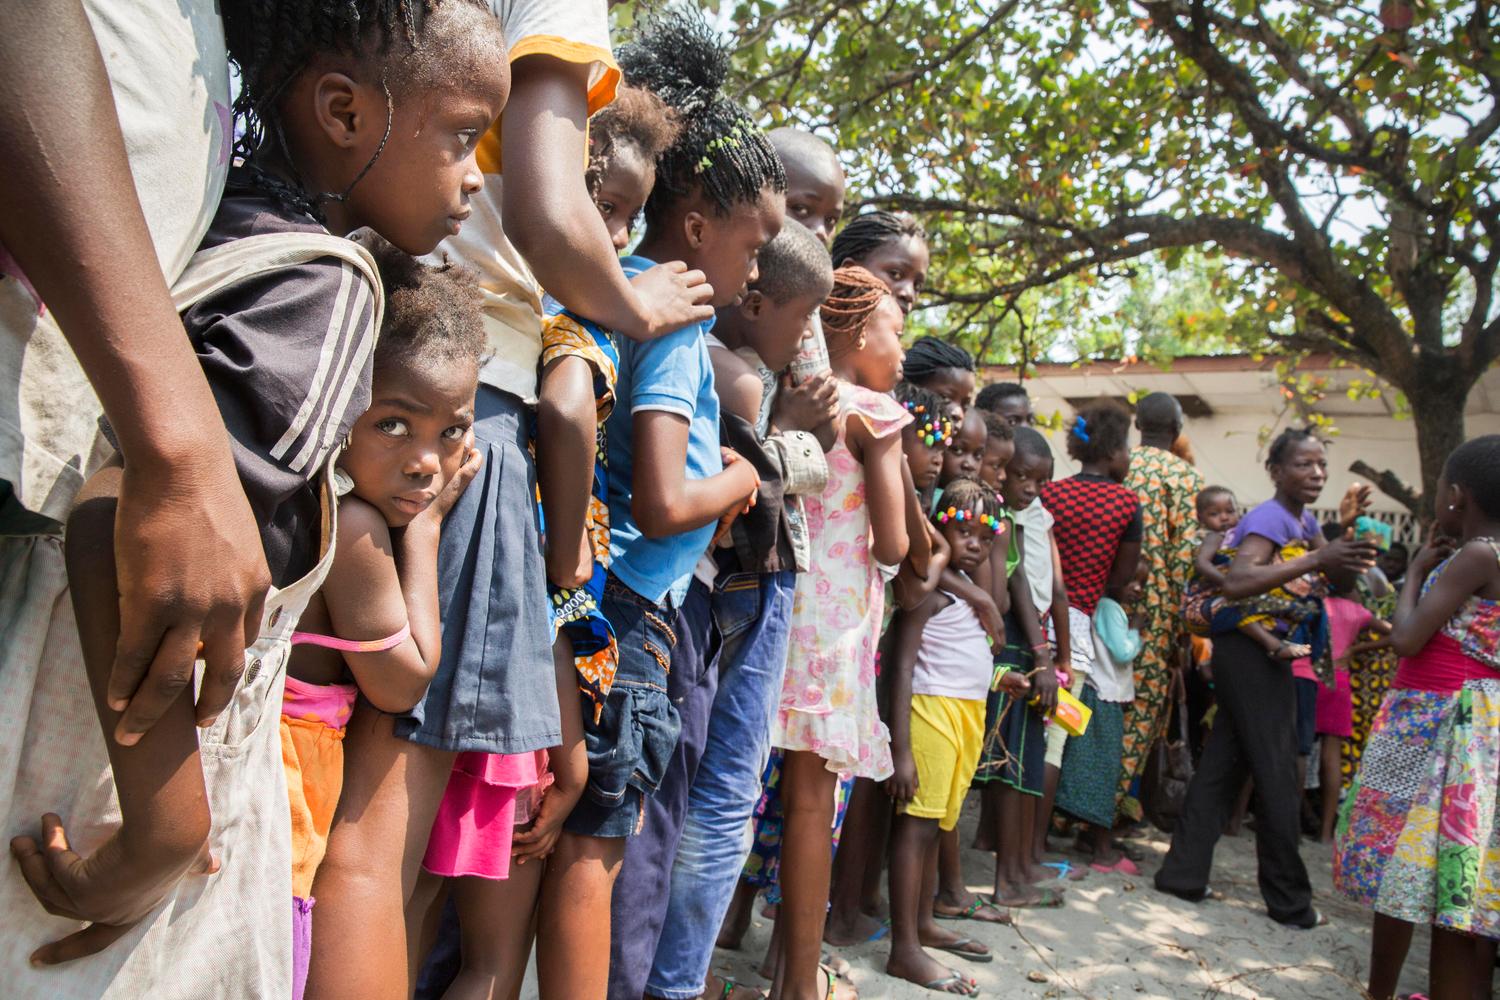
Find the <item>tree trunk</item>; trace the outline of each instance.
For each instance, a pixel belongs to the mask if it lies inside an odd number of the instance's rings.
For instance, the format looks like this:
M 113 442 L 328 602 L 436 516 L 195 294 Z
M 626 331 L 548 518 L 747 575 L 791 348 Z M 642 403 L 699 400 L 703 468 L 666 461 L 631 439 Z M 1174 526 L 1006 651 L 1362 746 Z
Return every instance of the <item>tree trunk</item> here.
M 1425 522 L 1431 519 L 1438 480 L 1448 455 L 1465 440 L 1465 408 L 1468 395 L 1477 376 L 1463 372 L 1457 359 L 1452 357 L 1420 358 L 1404 390 L 1413 415 L 1421 472 L 1422 492 L 1420 517 Z

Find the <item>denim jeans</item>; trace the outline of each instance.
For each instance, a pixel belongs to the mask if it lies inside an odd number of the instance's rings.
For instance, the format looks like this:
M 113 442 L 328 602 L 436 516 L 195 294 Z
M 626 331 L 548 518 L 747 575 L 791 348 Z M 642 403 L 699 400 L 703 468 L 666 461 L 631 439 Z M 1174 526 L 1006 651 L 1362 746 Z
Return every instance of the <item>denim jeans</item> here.
M 749 819 L 761 791 L 761 775 L 769 754 L 772 723 L 779 704 L 788 646 L 795 577 L 791 572 L 759 575 L 739 574 L 719 578 L 713 598 L 714 618 L 723 637 L 718 686 L 712 706 L 702 758 L 690 790 L 687 813 L 671 874 L 666 914 L 645 992 L 672 1000 L 698 997 L 703 990 L 716 940 L 749 849 Z

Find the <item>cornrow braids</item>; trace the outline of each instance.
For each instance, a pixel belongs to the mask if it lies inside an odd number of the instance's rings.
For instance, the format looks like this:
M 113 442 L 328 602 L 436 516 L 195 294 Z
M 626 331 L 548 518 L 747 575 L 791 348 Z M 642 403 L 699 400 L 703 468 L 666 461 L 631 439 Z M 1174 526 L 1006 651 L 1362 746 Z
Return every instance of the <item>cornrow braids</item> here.
M 973 358 L 965 349 L 931 336 L 924 336 L 914 343 L 907 351 L 903 368 L 906 378 L 923 384 L 944 370 L 951 369 L 971 372 L 975 371 L 975 363 Z
M 617 89 L 615 100 L 597 112 L 589 121 L 590 155 L 585 177 L 590 196 L 597 196 L 604 177 L 610 169 L 618 149 L 627 145 L 633 148 L 648 162 L 653 162 L 676 142 L 682 131 L 682 123 L 676 112 L 652 91 L 622 83 Z
M 392 86 L 401 89 L 416 77 L 430 73 L 451 49 L 469 55 L 471 48 L 455 39 L 423 39 L 426 20 L 443 2 L 468 4 L 492 17 L 482 0 L 220 0 L 227 53 L 239 76 L 239 90 L 231 109 L 240 132 L 233 151 L 243 161 L 256 184 L 288 208 L 322 221 L 320 201 L 343 200 L 381 155 L 389 138 L 394 108 Z M 386 134 L 368 163 L 343 193 L 306 192 L 300 185 L 273 176 L 253 163 L 257 151 L 278 147 L 295 173 L 277 106 L 289 86 L 316 56 L 329 52 L 369 59 L 387 99 Z M 394 53 L 398 40 L 405 49 Z
M 627 83 L 652 90 L 676 112 L 684 125 L 678 138 L 656 158 L 656 183 L 644 209 L 648 224 L 661 222 L 669 208 L 698 191 L 720 215 L 728 215 L 737 204 L 757 201 L 766 187 L 777 193 L 786 191 L 785 169 L 771 144 L 742 107 L 721 93 L 730 68 L 731 49 L 693 7 L 676 7 L 644 19 L 634 41 L 620 49 L 618 60 Z
M 864 345 L 864 329 L 871 315 L 891 293 L 885 284 L 864 268 L 857 266 L 846 266 L 833 271 L 833 289 L 820 307 L 820 315 L 831 358 L 861 349 Z
M 829 251 L 836 266 L 850 260 L 860 264 L 881 247 L 909 237 L 926 241 L 927 233 L 920 223 L 910 214 L 884 211 L 873 211 L 854 217 L 835 237 Z

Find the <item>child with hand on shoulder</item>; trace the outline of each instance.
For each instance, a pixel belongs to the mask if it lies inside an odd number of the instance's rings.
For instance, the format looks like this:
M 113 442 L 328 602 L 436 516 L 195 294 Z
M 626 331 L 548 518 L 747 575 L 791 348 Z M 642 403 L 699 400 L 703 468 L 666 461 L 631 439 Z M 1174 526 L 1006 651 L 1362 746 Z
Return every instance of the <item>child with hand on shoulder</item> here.
M 437 3 L 422 17 L 402 6 L 384 18 L 350 22 L 344 3 L 296 3 L 297 30 L 284 30 L 287 11 L 226 0 L 221 6 L 229 55 L 239 71 L 240 158 L 200 251 L 179 280 L 176 299 L 229 431 L 242 484 L 257 519 L 275 587 L 260 620 L 245 622 L 245 644 L 195 650 L 191 635 L 176 640 L 185 672 L 136 683 L 112 670 L 119 623 L 113 548 L 114 510 L 124 469 L 109 467 L 87 484 L 69 526 L 69 571 L 85 662 L 110 752 L 121 826 L 109 839 L 79 838 L 97 856 L 79 864 L 58 821 L 49 822 L 46 856 L 20 842 L 23 872 L 53 912 L 96 923 L 36 956 L 39 963 L 82 957 L 127 939 L 109 954 L 70 970 L 71 992 L 112 989 L 122 994 L 163 996 L 272 996 L 292 983 L 292 842 L 278 729 L 261 721 L 281 707 L 291 636 L 306 603 L 330 569 L 335 511 L 320 490 L 330 455 L 370 403 L 371 356 L 384 303 L 378 271 L 368 252 L 338 237 L 368 226 L 405 253 L 424 254 L 458 226 L 481 182 L 474 145 L 504 107 L 510 86 L 501 33 L 486 10 L 458 2 Z M 201 700 L 230 705 L 217 719 L 194 717 L 193 654 L 221 669 L 202 671 L 205 688 L 238 676 L 233 694 L 218 689 Z M 188 885 L 183 876 L 211 869 L 223 863 L 212 879 Z M 224 960 L 223 941 L 235 941 L 235 960 Z M 242 660 L 242 676 L 220 668 Z M 191 907 L 169 904 L 190 895 Z
M 922 947 L 934 948 L 984 962 L 992 956 L 984 945 L 940 927 L 934 919 L 933 905 L 937 889 L 939 832 L 955 830 L 983 746 L 985 706 L 992 680 L 1012 697 L 1022 697 L 1031 686 L 1023 675 L 1008 670 L 995 677 L 987 637 L 970 605 L 939 588 L 914 610 L 899 612 L 893 624 L 895 636 L 891 666 L 891 702 L 893 773 L 886 786 L 898 809 L 892 835 L 890 878 L 891 912 L 891 948 L 886 972 L 936 991 L 971 996 L 979 992 L 972 979 L 933 960 Z M 994 492 L 976 479 L 950 480 L 934 519 L 952 552 L 950 571 L 970 575 L 988 563 L 993 545 L 1009 528 L 997 515 L 999 500 Z

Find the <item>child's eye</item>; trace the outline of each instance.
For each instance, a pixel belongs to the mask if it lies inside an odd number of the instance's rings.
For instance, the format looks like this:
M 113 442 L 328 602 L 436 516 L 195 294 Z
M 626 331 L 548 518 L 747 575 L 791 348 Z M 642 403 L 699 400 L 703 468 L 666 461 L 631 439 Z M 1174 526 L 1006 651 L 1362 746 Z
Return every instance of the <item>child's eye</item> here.
M 614 213 L 614 204 L 604 201 L 596 201 L 596 206 L 602 217 L 607 219 Z
M 449 441 L 460 440 L 464 437 L 468 430 L 468 425 L 457 424 L 449 427 L 444 430 L 442 435 L 443 439 Z
M 387 418 L 376 422 L 375 428 L 385 434 L 392 436 L 404 436 L 409 432 L 405 421 L 397 418 Z

